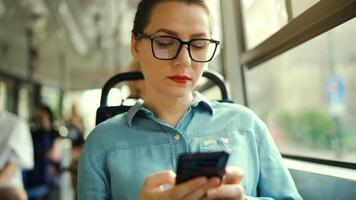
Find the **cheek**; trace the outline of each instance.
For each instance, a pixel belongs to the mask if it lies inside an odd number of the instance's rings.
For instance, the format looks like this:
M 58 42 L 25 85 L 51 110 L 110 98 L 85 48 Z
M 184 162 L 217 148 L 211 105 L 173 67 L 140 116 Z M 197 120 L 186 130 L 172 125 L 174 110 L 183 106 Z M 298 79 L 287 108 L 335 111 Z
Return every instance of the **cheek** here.
M 142 40 L 140 44 L 139 42 L 138 48 L 139 56 L 139 61 L 142 62 L 149 62 L 151 61 L 153 57 L 152 52 L 150 45 L 150 43 L 146 42 L 148 43 L 143 43 L 143 42 Z
M 142 69 L 146 80 L 150 83 L 158 82 L 161 81 L 161 80 L 164 75 L 162 72 L 162 70 L 159 70 L 159 66 L 154 63 L 152 63 L 152 64 L 146 67 L 144 68 L 146 69 Z
M 193 66 L 194 74 L 196 80 L 198 81 L 201 77 L 205 68 L 206 68 L 206 65 L 195 65 L 197 66 Z

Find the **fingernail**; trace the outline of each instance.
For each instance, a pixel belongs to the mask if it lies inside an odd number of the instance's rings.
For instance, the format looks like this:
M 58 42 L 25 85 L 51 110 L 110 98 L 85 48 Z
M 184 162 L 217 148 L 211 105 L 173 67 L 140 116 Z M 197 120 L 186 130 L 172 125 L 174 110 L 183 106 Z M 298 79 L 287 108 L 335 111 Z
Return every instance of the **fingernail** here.
M 218 190 L 213 188 L 214 189 L 209 189 L 207 192 L 207 196 L 210 197 L 214 197 L 218 194 Z
M 216 177 L 211 178 L 213 179 L 213 181 L 220 183 L 221 181 L 221 179 Z

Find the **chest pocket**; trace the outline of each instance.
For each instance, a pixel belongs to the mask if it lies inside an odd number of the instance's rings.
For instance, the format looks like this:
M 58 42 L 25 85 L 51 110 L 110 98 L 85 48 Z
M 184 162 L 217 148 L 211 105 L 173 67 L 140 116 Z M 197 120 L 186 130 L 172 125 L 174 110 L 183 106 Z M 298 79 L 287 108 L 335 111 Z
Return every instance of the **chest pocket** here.
M 231 151 L 230 145 L 230 141 L 228 137 L 208 137 L 203 139 L 201 139 L 199 143 L 199 150 L 202 152 L 221 151 Z
M 221 151 L 225 151 L 230 152 L 237 148 L 245 146 L 244 144 L 244 140 L 242 138 L 243 136 L 237 131 L 231 131 L 222 130 L 218 131 L 208 131 L 203 133 L 195 134 L 196 137 L 192 137 L 190 141 L 191 141 L 191 151 L 194 152 L 204 152 Z
M 198 134 L 194 134 L 190 139 L 190 148 L 192 152 L 204 152 L 221 151 L 225 151 L 230 152 L 233 145 L 231 143 L 231 139 L 228 133 L 224 132 L 205 132 L 205 134 L 200 133 Z

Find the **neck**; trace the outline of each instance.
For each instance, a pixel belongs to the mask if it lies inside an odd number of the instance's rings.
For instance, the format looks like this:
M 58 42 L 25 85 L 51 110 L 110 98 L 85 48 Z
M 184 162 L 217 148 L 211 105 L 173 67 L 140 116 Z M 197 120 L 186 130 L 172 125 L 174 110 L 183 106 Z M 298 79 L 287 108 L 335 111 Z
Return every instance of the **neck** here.
M 179 121 L 183 116 L 184 114 L 188 109 L 193 99 L 193 96 L 191 92 L 190 94 L 186 95 L 187 96 L 177 98 L 175 97 L 163 97 L 159 98 L 156 96 L 151 98 L 148 94 L 145 97 L 144 106 L 149 109 L 155 114 L 155 116 L 161 120 L 166 122 L 174 127 L 176 127 Z

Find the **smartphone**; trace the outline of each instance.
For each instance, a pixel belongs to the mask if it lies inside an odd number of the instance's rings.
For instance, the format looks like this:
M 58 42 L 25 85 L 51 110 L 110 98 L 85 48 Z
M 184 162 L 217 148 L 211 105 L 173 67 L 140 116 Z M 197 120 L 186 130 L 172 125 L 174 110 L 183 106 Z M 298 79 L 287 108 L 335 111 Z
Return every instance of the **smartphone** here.
M 176 180 L 176 184 L 178 184 L 197 177 L 204 176 L 208 178 L 215 177 L 222 179 L 225 173 L 225 168 L 229 157 L 229 153 L 224 151 L 220 151 L 216 152 L 204 152 L 188 154 L 188 153 L 181 154 L 178 158 L 178 162 L 176 174 L 177 174 Z

